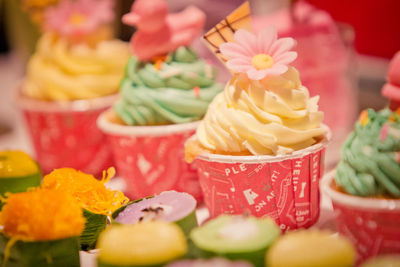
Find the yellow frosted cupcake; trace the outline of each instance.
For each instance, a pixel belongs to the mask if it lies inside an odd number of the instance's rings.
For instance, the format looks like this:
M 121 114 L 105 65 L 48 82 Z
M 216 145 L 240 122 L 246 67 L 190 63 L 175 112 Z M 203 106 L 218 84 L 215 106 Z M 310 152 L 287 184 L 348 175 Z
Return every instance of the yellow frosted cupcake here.
M 113 0 L 62 0 L 56 5 L 46 8 L 44 12 L 44 32 L 37 45 L 35 52 L 28 62 L 26 76 L 19 91 L 17 101 L 24 114 L 36 153 L 37 158 L 43 169 L 44 173 L 48 173 L 55 168 L 72 167 L 91 173 L 102 169 L 106 169 L 112 165 L 112 157 L 104 136 L 96 127 L 96 121 L 99 114 L 106 109 L 110 107 L 117 97 L 120 82 L 122 78 L 126 62 L 130 54 L 128 44 L 112 37 L 111 24 L 114 17 L 113 6 Z
M 324 151 L 329 137 L 329 130 L 322 123 L 324 115 L 318 106 L 319 96 L 311 96 L 307 88 L 302 84 L 299 72 L 290 64 L 297 58 L 297 52 L 293 51 L 297 41 L 291 38 L 278 38 L 276 28 L 267 26 L 257 34 L 251 32 L 249 19 L 250 11 L 248 2 L 241 6 L 204 35 L 204 39 L 215 54 L 233 74 L 222 92 L 216 96 L 209 106 L 206 115 L 199 125 L 195 134 L 185 144 L 185 157 L 188 162 L 196 161 L 201 187 L 212 217 L 221 214 L 240 214 L 247 211 L 256 216 L 270 216 L 285 230 L 311 226 L 319 218 L 319 191 L 318 180 L 322 176 Z

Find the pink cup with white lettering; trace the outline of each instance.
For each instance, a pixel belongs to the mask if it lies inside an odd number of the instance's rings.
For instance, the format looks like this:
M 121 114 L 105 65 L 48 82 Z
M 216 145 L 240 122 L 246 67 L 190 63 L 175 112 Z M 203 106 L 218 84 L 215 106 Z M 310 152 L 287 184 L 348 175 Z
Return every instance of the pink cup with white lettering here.
M 330 173 L 326 174 L 322 180 L 321 185 L 323 191 L 332 201 L 337 228 L 338 232 L 349 238 L 356 247 L 359 257 L 358 262 L 361 262 L 369 258 L 384 254 L 400 254 L 400 229 L 399 225 L 400 219 L 400 199 L 371 198 L 351 195 L 339 191 L 334 181 L 336 175 L 335 171 L 331 171 Z
M 93 174 L 97 177 L 101 177 L 102 171 L 114 165 L 113 157 L 109 146 L 106 142 L 106 136 L 97 128 L 96 123 L 98 117 L 102 112 L 110 107 L 118 98 L 118 94 L 93 99 L 66 101 L 45 101 L 28 98 L 19 93 L 16 96 L 16 102 L 23 114 L 35 153 L 36 157 L 45 175 L 57 168 L 70 167 L 84 172 Z
M 307 228 L 311 226 L 318 220 L 320 208 L 319 181 L 323 174 L 325 149 L 330 138 L 330 132 L 328 128 L 324 139 L 311 147 L 294 152 L 290 155 L 274 156 L 263 155 L 259 156 L 233 156 L 213 154 L 204 154 L 197 157 L 195 162 L 197 165 L 200 183 L 203 193 L 205 202 L 212 218 L 222 214 L 238 214 L 249 213 L 258 217 L 268 216 L 274 219 L 283 231 L 301 228 Z
M 137 199 L 155 195 L 167 190 L 174 190 L 180 192 L 185 192 L 191 194 L 198 202 L 202 202 L 202 194 L 198 180 L 196 169 L 193 164 L 186 163 L 184 159 L 184 145 L 186 141 L 195 131 L 198 125 L 199 121 L 180 124 L 161 125 L 151 126 L 130 126 L 118 124 L 113 121 L 113 113 L 111 109 L 102 113 L 98 120 L 98 126 L 105 134 L 109 143 L 113 153 L 118 174 L 124 179 L 126 186 L 124 193 L 132 199 Z

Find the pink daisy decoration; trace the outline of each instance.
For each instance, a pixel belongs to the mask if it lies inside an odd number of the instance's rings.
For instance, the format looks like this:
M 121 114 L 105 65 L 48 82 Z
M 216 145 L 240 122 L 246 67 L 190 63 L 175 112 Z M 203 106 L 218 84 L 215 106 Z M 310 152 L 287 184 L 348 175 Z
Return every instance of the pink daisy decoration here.
M 113 8 L 114 2 L 113 0 L 62 0 L 57 6 L 49 7 L 45 12 L 45 29 L 59 34 L 66 37 L 74 36 L 87 35 L 95 32 L 98 27 L 113 20 L 114 16 Z
M 247 73 L 248 77 L 253 80 L 260 80 L 268 76 L 275 76 L 285 73 L 288 69 L 287 65 L 292 62 L 297 58 L 297 53 L 290 50 L 297 44 L 293 38 L 282 38 L 278 39 L 276 29 L 273 27 L 266 27 L 256 35 L 243 29 L 239 29 L 234 35 L 235 42 L 228 42 L 220 45 L 220 51 L 228 59 L 226 66 L 230 69 L 235 72 Z

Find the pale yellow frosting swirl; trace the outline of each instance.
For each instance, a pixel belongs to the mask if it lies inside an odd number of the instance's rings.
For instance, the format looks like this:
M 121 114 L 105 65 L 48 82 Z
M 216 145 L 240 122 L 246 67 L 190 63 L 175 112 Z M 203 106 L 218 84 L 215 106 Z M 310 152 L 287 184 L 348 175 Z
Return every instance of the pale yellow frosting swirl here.
M 94 48 L 84 44 L 70 45 L 65 41 L 50 34 L 46 34 L 41 37 L 37 46 L 37 50 L 28 63 L 27 74 L 23 86 L 23 92 L 25 96 L 37 99 L 46 100 L 65 100 L 90 99 L 113 94 L 118 91 L 120 81 L 122 77 L 126 63 L 130 55 L 128 45 L 124 42 L 117 40 L 100 41 Z
M 310 146 L 318 141 L 324 134 L 324 129 L 320 127 L 323 119 L 323 112 L 318 111 L 318 96 L 310 98 L 307 88 L 301 85 L 298 72 L 295 68 L 289 67 L 288 71 L 280 76 L 268 77 L 260 81 L 249 80 L 246 75 L 236 74 L 226 86 L 223 92 L 216 96 L 214 100 L 210 105 L 207 114 L 197 130 L 197 136 L 202 146 L 217 153 L 241 153 L 257 155 L 268 155 L 287 154 Z

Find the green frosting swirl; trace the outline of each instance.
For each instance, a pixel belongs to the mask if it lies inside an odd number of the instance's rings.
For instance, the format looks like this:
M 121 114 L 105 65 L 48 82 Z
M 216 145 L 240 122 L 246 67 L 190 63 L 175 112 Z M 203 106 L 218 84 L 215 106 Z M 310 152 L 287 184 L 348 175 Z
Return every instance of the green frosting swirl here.
M 342 148 L 341 154 L 342 158 L 336 170 L 336 180 L 339 186 L 346 190 L 349 194 L 361 196 L 366 196 L 389 195 L 395 197 L 400 197 L 400 165 L 399 161 L 400 141 L 400 119 L 398 114 L 387 109 L 377 112 L 369 108 L 366 123 L 357 122 L 354 131 L 348 138 Z
M 207 109 L 208 105 L 217 94 L 222 90 L 222 86 L 215 82 L 215 69 L 203 61 L 198 59 L 197 55 L 190 49 L 186 47 L 180 47 L 174 52 L 168 55 L 166 61 L 162 63 L 160 70 L 157 70 L 153 64 L 149 62 L 140 62 L 136 57 L 131 57 L 126 68 L 125 76 L 120 86 L 121 97 L 119 101 L 115 104 L 114 109 L 118 116 L 128 125 L 149 125 L 173 123 L 184 123 L 198 120 L 203 117 Z M 197 90 L 193 89 L 198 86 Z

